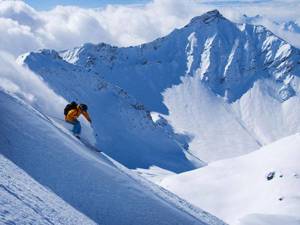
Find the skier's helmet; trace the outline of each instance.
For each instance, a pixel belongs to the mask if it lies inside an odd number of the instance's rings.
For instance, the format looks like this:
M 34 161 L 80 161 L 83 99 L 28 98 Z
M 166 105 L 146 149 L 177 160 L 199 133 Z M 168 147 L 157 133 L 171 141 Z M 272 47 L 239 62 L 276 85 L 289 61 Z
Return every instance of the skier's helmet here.
M 86 104 L 81 104 L 78 106 L 82 109 L 80 110 L 87 111 L 88 109 L 88 108 Z

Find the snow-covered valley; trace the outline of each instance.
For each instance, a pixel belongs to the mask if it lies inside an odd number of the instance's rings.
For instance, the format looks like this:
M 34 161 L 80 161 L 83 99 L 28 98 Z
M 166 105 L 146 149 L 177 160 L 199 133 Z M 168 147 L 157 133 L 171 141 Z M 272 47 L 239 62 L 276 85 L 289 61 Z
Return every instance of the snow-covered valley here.
M 184 28 L 176 29 L 168 35 L 143 45 L 121 48 L 102 43 L 96 45 L 88 43 L 76 48 L 60 51 L 44 49 L 19 56 L 16 65 L 14 59 L 0 52 L 0 65 L 3 69 L 0 73 L 0 105 L 1 109 L 0 154 L 0 194 L 4 203 L 0 207 L 0 222 L 21 221 L 29 207 L 28 218 L 42 224 L 77 224 L 146 225 L 158 224 L 179 225 L 198 224 L 269 225 L 277 224 L 294 225 L 300 222 L 300 197 L 297 192 L 300 187 L 299 147 L 300 117 L 300 51 L 262 26 L 257 25 L 232 23 L 215 10 L 194 18 Z M 64 121 L 63 107 L 73 100 L 87 104 L 92 120 L 92 126 L 82 119 L 82 140 L 88 140 L 88 146 L 71 135 L 70 128 Z M 8 177 L 14 177 L 11 182 L 7 182 Z M 95 152 L 96 148 L 104 152 Z

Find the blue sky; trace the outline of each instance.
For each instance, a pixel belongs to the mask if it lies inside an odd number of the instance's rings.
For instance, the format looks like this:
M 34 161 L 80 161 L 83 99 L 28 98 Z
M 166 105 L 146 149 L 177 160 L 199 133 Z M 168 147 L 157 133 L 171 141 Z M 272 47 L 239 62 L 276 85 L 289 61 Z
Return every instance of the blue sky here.
M 57 5 L 74 5 L 86 8 L 89 8 L 102 7 L 108 4 L 141 4 L 151 1 L 149 0 L 25 0 L 25 2 L 31 6 L 36 9 L 42 10 L 46 10 L 54 8 Z

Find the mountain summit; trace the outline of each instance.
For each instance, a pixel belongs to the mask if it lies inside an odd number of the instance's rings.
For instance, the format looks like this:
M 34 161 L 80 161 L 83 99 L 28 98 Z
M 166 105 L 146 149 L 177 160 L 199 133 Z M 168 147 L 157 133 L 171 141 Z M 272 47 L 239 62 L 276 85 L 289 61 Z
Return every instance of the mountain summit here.
M 220 13 L 218 10 L 212 10 L 214 11 L 210 11 L 200 16 L 194 17 L 190 22 L 190 24 L 203 23 L 207 24 L 216 19 L 225 19 Z
M 218 95 L 226 98 L 229 102 L 233 102 L 241 97 L 245 92 L 251 88 L 256 80 L 269 77 L 282 84 L 273 93 L 284 102 L 295 93 L 291 78 L 299 73 L 299 67 L 297 63 L 300 59 L 299 51 L 263 27 L 246 24 L 236 24 L 224 18 L 218 11 L 214 10 L 192 19 L 190 23 L 181 29 L 177 29 L 167 36 L 156 40 L 150 43 L 134 47 L 118 48 L 103 44 L 97 45 L 90 44 L 64 52 L 62 55 L 65 60 L 101 73 L 105 78 L 127 90 L 147 105 L 151 109 L 161 112 L 166 112 L 165 107 L 157 103 L 164 89 L 180 82 L 180 77 L 198 74 L 203 82 Z M 128 77 L 135 79 L 138 85 L 134 87 L 128 83 Z M 158 97 L 154 101 L 148 95 Z M 135 69 L 129 69 L 134 65 Z M 156 84 L 154 88 L 152 82 Z

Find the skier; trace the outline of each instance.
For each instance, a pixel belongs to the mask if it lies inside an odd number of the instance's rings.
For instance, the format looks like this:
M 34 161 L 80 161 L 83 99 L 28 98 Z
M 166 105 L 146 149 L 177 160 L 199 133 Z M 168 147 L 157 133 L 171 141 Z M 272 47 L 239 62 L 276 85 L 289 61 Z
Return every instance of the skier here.
M 81 128 L 80 121 L 79 123 L 78 117 L 82 114 L 91 124 L 92 122 L 89 115 L 87 111 L 88 107 L 84 104 L 79 104 L 78 106 L 76 102 L 72 102 L 66 106 L 64 110 L 65 117 L 65 121 L 72 124 L 73 126 L 73 134 L 78 138 L 80 138 Z

